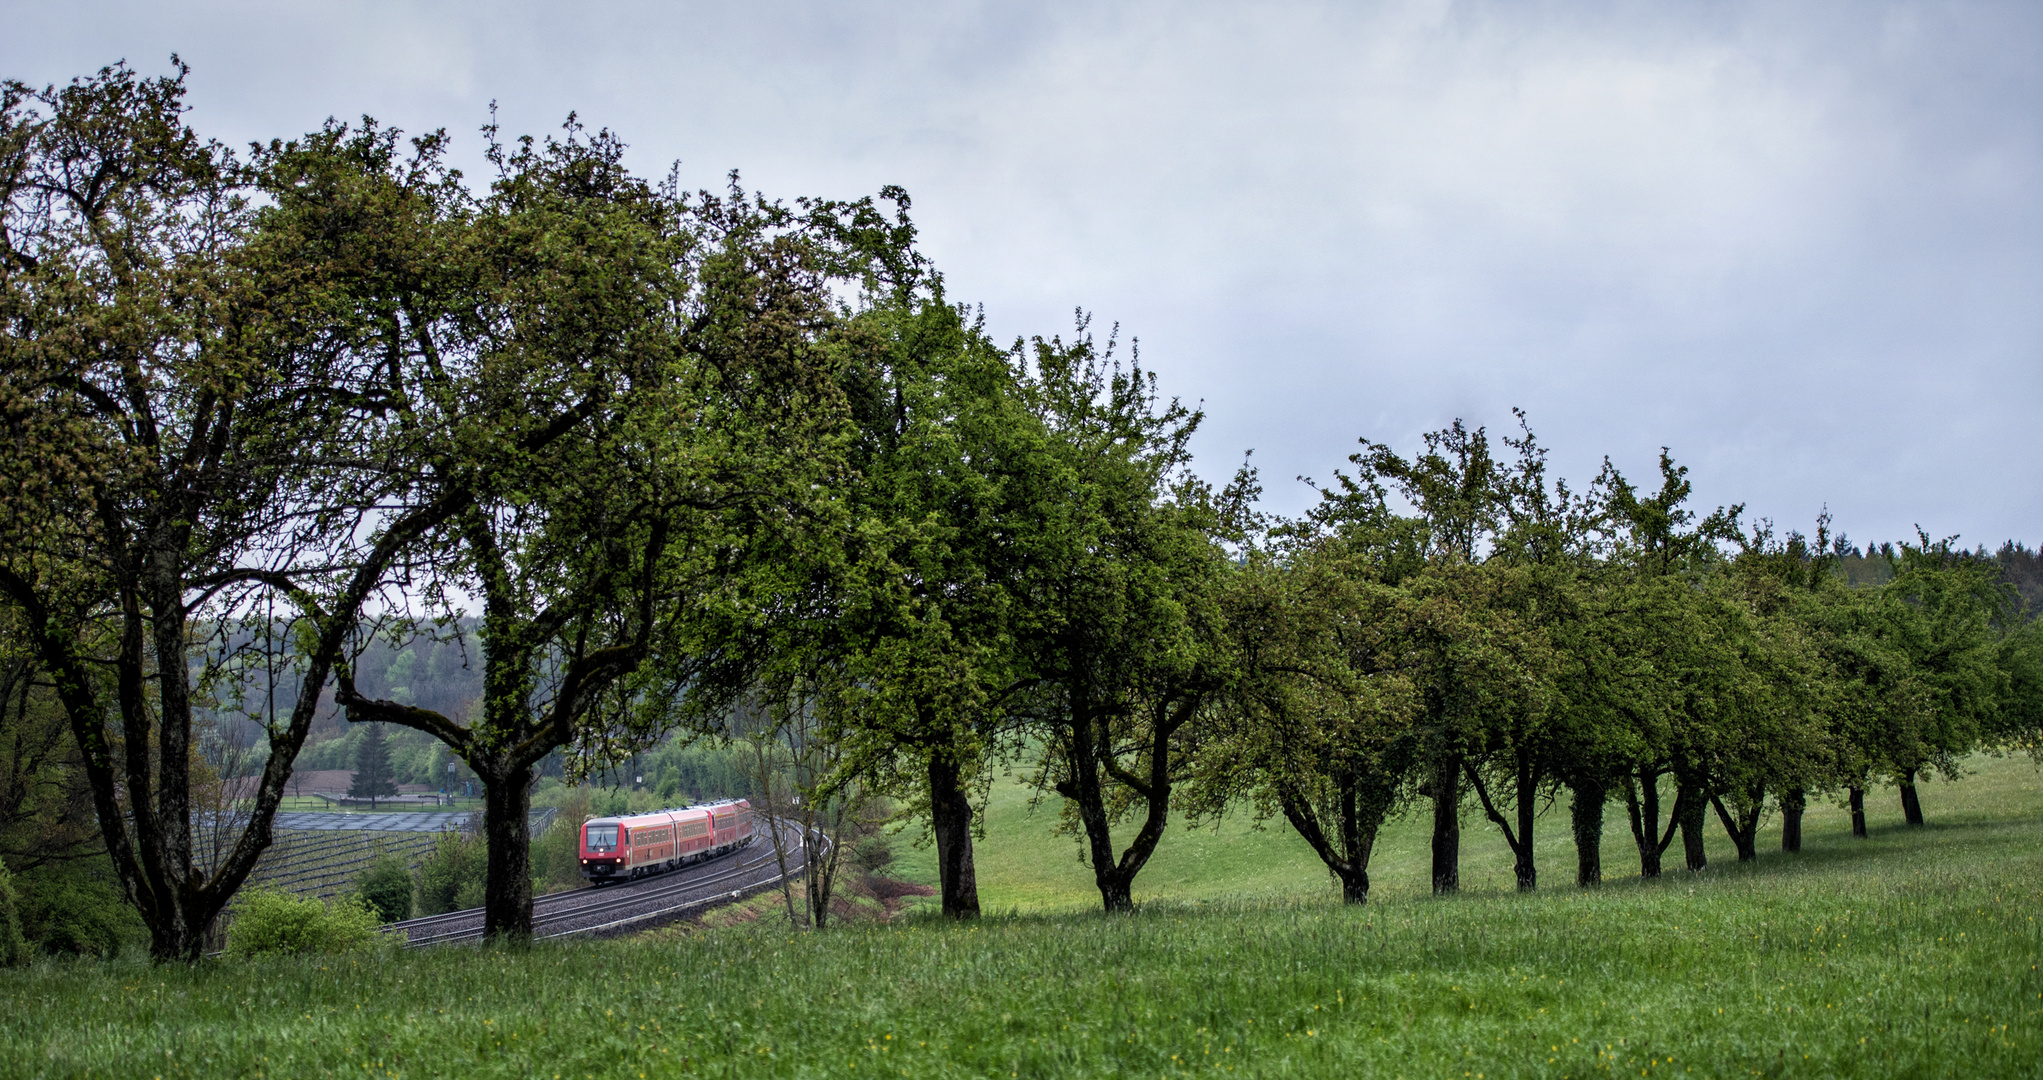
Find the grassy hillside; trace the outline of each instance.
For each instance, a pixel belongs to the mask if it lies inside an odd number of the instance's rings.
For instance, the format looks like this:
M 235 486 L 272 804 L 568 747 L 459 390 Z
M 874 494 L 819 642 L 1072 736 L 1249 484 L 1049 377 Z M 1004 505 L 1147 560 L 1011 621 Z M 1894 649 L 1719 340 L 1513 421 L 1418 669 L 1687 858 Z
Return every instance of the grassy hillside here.
M 1416 895 L 1421 866 L 1405 825 L 1380 900 L 1345 909 L 1305 870 L 1299 898 L 1218 899 L 1228 888 L 1182 876 L 1202 858 L 1270 892 L 1285 878 L 1282 850 L 1225 830 L 1196 844 L 1173 844 L 1186 900 L 1155 900 L 1131 917 L 1070 910 L 1087 898 L 1068 856 L 1024 871 L 1026 847 L 986 845 L 989 896 L 1018 908 L 1033 889 L 1041 910 L 952 927 L 928 916 L 801 936 L 766 921 L 683 937 L 539 947 L 206 964 L 194 969 L 45 962 L 0 981 L 0 1076 L 763 1077 L 1363 1076 L 1464 1078 L 1626 1076 L 1955 1077 L 2043 1075 L 2043 782 L 2026 762 L 1994 762 L 1963 784 L 1932 789 L 1930 826 L 1910 831 L 1883 819 L 1871 840 L 1851 842 L 1831 815 L 1814 823 L 1809 853 L 1582 892 L 1564 884 L 1519 897 L 1503 879 L 1451 901 Z
M 1198 829 L 1176 821 L 1135 884 L 1136 901 L 1209 901 L 1338 896 L 1337 887 L 1315 854 L 1280 817 L 1257 825 L 1245 812 Z M 1100 901 L 1090 869 L 1080 863 L 1077 838 L 1052 834 L 1059 812 L 1055 795 L 1032 806 L 1033 792 L 1009 778 L 994 785 L 985 811 L 985 838 L 974 846 L 982 908 L 989 913 L 1041 913 L 1098 909 Z M 1972 774 L 1957 783 L 1928 781 L 1919 786 L 1931 837 L 1995 826 L 2023 807 L 2043 812 L 2043 773 L 2027 759 L 1974 758 L 1966 766 Z M 1381 900 L 1423 896 L 1430 892 L 1430 804 L 1386 822 L 1371 862 L 1372 896 Z M 1837 804 L 1814 804 L 1805 817 L 1804 864 L 1885 851 L 1904 829 L 1898 796 L 1890 789 L 1868 793 L 1870 844 L 1850 838 L 1848 814 Z M 1472 808 L 1463 819 L 1461 881 L 1466 892 L 1515 892 L 1511 853 L 1493 824 Z M 1542 810 L 1535 831 L 1535 851 L 1543 888 L 1573 887 L 1576 857 L 1564 800 Z M 1613 800 L 1607 807 L 1602 858 L 1607 882 L 1637 875 L 1637 855 L 1623 803 Z M 936 885 L 934 853 L 912 829 L 897 841 L 894 874 L 927 885 Z M 1707 821 L 1708 855 L 1713 870 L 1735 870 L 1736 852 L 1712 813 Z M 1780 858 L 1778 818 L 1760 832 L 1761 865 Z M 1681 850 L 1678 838 L 1668 851 L 1665 866 L 1680 868 Z M 1134 832 L 1131 825 L 1116 832 L 1121 843 Z M 1671 785 L 1663 798 L 1663 810 L 1673 802 Z

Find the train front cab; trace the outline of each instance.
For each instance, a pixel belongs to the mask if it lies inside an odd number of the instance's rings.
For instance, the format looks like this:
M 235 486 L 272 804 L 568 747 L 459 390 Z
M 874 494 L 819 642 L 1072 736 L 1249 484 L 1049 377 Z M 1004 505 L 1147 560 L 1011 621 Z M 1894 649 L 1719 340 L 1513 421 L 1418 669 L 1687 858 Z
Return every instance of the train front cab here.
M 579 855 L 582 875 L 593 884 L 622 879 L 628 874 L 628 849 L 625 842 L 627 837 L 620 818 L 594 818 L 584 824 L 581 831 Z

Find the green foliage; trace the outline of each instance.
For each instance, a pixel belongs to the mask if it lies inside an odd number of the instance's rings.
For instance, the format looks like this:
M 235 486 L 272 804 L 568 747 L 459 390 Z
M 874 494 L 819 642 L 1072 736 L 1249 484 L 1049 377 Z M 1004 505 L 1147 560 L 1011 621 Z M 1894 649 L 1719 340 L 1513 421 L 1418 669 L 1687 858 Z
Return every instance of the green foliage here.
M 1391 658 L 1405 649 L 1418 609 L 1394 583 L 1400 576 L 1400 553 L 1411 545 L 1353 518 L 1335 536 L 1303 535 L 1287 542 L 1281 565 L 1269 552 L 1250 552 L 1225 599 L 1231 634 L 1242 657 L 1241 681 L 1199 752 L 1195 781 L 1184 801 L 1195 817 L 1216 818 L 1247 805 L 1260 821 L 1281 815 L 1343 883 L 1344 896 L 1360 902 L 1369 893 L 1368 867 L 1381 823 L 1393 809 L 1421 750 L 1416 722 L 1423 704 L 1412 672 L 1399 670 Z
M 370 950 L 379 942 L 377 911 L 362 898 L 350 896 L 327 903 L 311 897 L 299 897 L 276 890 L 254 889 L 239 896 L 227 935 L 225 954 L 236 959 L 276 955 L 331 955 Z
M 1994 750 L 2026 751 L 2036 762 L 2043 763 L 2043 620 L 2031 619 L 2003 637 L 2001 643 L 2000 666 L 2008 675 L 2008 696 L 1995 719 L 1989 741 Z
M 462 881 L 455 893 L 451 910 L 470 910 L 483 907 L 486 899 L 486 875 Z
M 28 641 L 27 622 L 20 607 L 0 594 L 0 853 L 17 872 L 87 856 L 102 843 L 94 814 L 91 788 L 66 715 L 48 675 Z
M 417 873 L 417 895 L 414 911 L 417 916 L 428 916 L 478 906 L 486 880 L 487 854 L 483 840 L 455 832 L 445 832 L 439 837 L 432 852 L 421 864 Z
M 18 911 L 18 900 L 12 877 L 7 868 L 4 859 L 0 859 L 0 968 L 19 966 L 27 962 L 30 957 L 29 945 L 23 934 Z
M 1201 417 L 1088 332 L 997 347 L 914 251 L 906 197 L 779 204 L 740 190 L 689 195 L 631 174 L 611 132 L 487 143 L 495 181 L 473 188 L 449 165 L 444 135 L 410 142 L 368 120 L 253 148 L 245 161 L 184 126 L 184 71 L 152 81 L 119 64 L 59 89 L 5 83 L 0 128 L 13 177 L 0 197 L 0 397 L 13 404 L 0 454 L 0 745 L 0 850 L 14 859 L 27 938 L 56 949 L 111 952 L 120 934 L 88 912 L 107 890 L 66 892 L 52 863 L 93 849 L 92 822 L 159 959 L 192 958 L 266 843 L 278 785 L 310 731 L 330 669 L 354 730 L 304 752 L 298 766 L 354 764 L 354 795 L 387 796 L 458 758 L 486 785 L 488 842 L 443 838 L 415 885 L 420 911 L 474 905 L 494 865 L 489 933 L 521 937 L 531 921 L 528 888 L 574 884 L 573 821 L 705 798 L 773 794 L 772 766 L 753 777 L 731 736 L 783 737 L 808 810 L 876 789 L 930 820 L 946 914 L 974 916 L 973 820 L 1002 766 L 1025 758 L 1110 910 L 1127 910 L 1174 808 L 1215 819 L 1245 804 L 1290 826 L 1361 901 L 1378 832 L 1406 804 L 1432 801 L 1435 888 L 1454 890 L 1468 791 L 1511 848 L 1519 887 L 1535 888 L 1541 801 L 1572 788 L 1586 885 L 1606 795 L 1622 791 L 1643 876 L 1659 875 L 1663 780 L 1692 871 L 1706 866 L 1706 807 L 1749 863 L 1768 810 L 1889 777 L 1922 825 L 1914 784 L 1982 749 L 2043 751 L 2043 638 L 2034 621 L 2039 559 L 2012 543 L 1992 557 L 1928 539 L 1873 550 L 1738 525 L 1739 506 L 1697 517 L 1686 472 L 1663 450 L 1650 494 L 1609 467 L 1581 494 L 1550 478 L 1530 429 L 1500 442 L 1456 419 L 1408 458 L 1369 441 L 1306 518 L 1265 530 L 1251 469 L 1220 491 L 1191 474 L 1188 445 Z M 254 827 L 197 853 L 181 845 L 222 773 L 250 773 L 207 755 L 206 730 L 235 726 L 270 736 Z M 646 785 L 543 791 L 573 818 L 528 853 L 526 804 L 536 772 L 600 778 L 627 762 Z M 398 565 L 422 613 L 397 613 L 363 644 L 353 622 Z M 381 864 L 360 885 L 385 919 L 408 907 L 400 874 Z
M 874 832 L 859 838 L 851 848 L 850 855 L 852 864 L 862 872 L 869 874 L 882 874 L 892 866 L 895 858 L 892 844 L 888 836 L 881 832 Z
M 24 936 L 35 949 L 53 954 L 113 958 L 135 943 L 147 943 L 147 932 L 132 906 L 123 897 L 108 860 L 103 857 L 49 864 L 13 875 Z
M 676 736 L 635 758 L 659 807 L 736 798 L 752 798 L 755 781 L 750 776 L 740 746 L 713 740 L 694 740 Z
M 1231 515 L 1226 504 L 1243 501 L 1256 481 L 1247 469 L 1231 491 L 1219 494 L 1190 474 L 1188 445 L 1202 414 L 1160 394 L 1155 376 L 1133 355 L 1120 359 L 1113 339 L 1096 344 L 1082 319 L 1072 341 L 1035 339 L 1030 348 L 1034 376 L 1021 390 L 1044 437 L 1039 463 L 1027 478 L 1044 501 L 1032 506 L 1022 540 L 1030 555 L 1009 572 L 1018 684 L 1037 687 L 1024 707 L 1043 746 L 1037 780 L 1066 801 L 1066 823 L 1080 836 L 1107 911 L 1129 907 L 1132 883 L 1163 837 L 1175 784 L 1186 778 L 1212 703 L 1235 682 L 1238 667 L 1220 599 L 1232 577 L 1232 564 L 1220 542 Z M 1122 846 L 1111 835 L 1112 824 L 1127 817 L 1142 825 Z
M 393 855 L 386 855 L 377 860 L 356 880 L 356 894 L 377 913 L 379 922 L 387 923 L 410 918 L 416 883 L 402 859 Z
M 786 615 L 762 634 L 745 625 L 732 630 L 759 645 L 764 669 L 746 681 L 757 709 L 743 717 L 749 725 L 781 725 L 797 715 L 814 720 L 839 766 L 820 786 L 824 794 L 853 782 L 897 795 L 911 813 L 930 814 L 944 858 L 943 892 L 946 909 L 963 917 L 978 911 L 970 890 L 971 796 L 986 777 L 985 762 L 1012 741 L 1003 697 L 1018 676 L 1010 622 L 1015 599 L 1007 580 L 1033 558 L 1034 521 L 1061 498 L 1055 477 L 1045 472 L 1045 433 L 1022 399 L 1017 359 L 1002 353 L 934 281 L 902 284 L 871 309 L 857 313 L 843 337 L 846 400 L 856 426 L 848 456 L 855 472 L 843 487 L 842 526 L 793 551 L 768 582 L 805 599 L 778 606 Z
M 300 142 L 272 145 L 258 155 L 267 170 L 299 180 L 279 193 L 263 224 L 316 275 L 333 277 L 333 317 L 350 332 L 341 344 L 353 356 L 385 358 L 388 389 L 377 400 L 405 434 L 386 447 L 393 488 L 383 498 L 435 516 L 406 538 L 429 580 L 416 594 L 448 626 L 455 596 L 477 597 L 484 614 L 474 634 L 490 688 L 465 715 L 408 703 L 402 654 L 384 671 L 389 697 L 376 697 L 343 665 L 336 698 L 354 721 L 391 722 L 431 734 L 474 770 L 487 789 L 490 860 L 500 875 L 488 924 L 491 935 L 529 931 L 524 797 L 541 761 L 565 751 L 571 776 L 595 772 L 652 743 L 687 715 L 714 715 L 745 682 L 742 660 L 729 680 L 707 676 L 733 647 L 727 624 L 753 625 L 781 603 L 774 558 L 835 526 L 834 493 L 844 475 L 845 404 L 839 378 L 840 297 L 877 285 L 879 273 L 917 273 L 906 218 L 889 219 L 876 201 L 774 203 L 743 192 L 686 194 L 632 174 L 617 136 L 571 124 L 556 138 L 490 143 L 485 152 L 498 171 L 487 189 L 470 189 L 446 163 L 439 139 L 420 140 L 406 161 L 389 133 L 334 124 Z M 412 344 L 392 350 L 388 332 Z

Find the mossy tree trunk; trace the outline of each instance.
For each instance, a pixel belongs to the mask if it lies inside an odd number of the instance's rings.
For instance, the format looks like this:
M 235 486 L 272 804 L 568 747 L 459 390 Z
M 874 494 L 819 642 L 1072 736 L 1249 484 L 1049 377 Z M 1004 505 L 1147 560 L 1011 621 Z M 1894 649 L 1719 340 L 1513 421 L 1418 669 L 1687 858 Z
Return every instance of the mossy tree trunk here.
M 1752 861 L 1757 859 L 1756 834 L 1764 803 L 1764 785 L 1760 784 L 1748 791 L 1735 807 L 1728 807 L 1719 794 L 1712 793 L 1710 801 L 1727 833 L 1733 841 L 1739 862 Z
M 1798 787 L 1785 790 L 1779 799 L 1782 816 L 1781 851 L 1791 853 L 1800 852 L 1802 847 L 1802 827 L 1806 806 L 1806 793 L 1804 789 Z
M 1460 827 L 1461 778 L 1462 772 L 1460 755 L 1449 755 L 1435 763 L 1430 792 L 1433 809 L 1433 824 L 1431 840 L 1431 880 L 1433 894 L 1440 895 L 1456 893 L 1459 887 L 1458 870 Z
M 529 943 L 533 934 L 529 823 L 530 791 L 533 778 L 531 765 L 506 762 L 502 768 L 478 771 L 485 785 L 484 831 L 490 860 L 485 881 L 484 939 L 511 944 Z
M 1704 828 L 1710 797 L 1698 783 L 1682 783 L 1678 788 L 1675 813 L 1679 825 L 1687 869 L 1691 872 L 1701 872 L 1707 868 Z
M 1600 850 L 1605 808 L 1608 797 L 1608 787 L 1600 776 L 1580 776 L 1572 783 L 1571 826 L 1578 859 L 1577 884 L 1582 887 L 1598 886 L 1602 881 Z
M 1925 821 L 1916 785 L 1917 770 L 1912 768 L 1902 772 L 1899 779 L 1899 788 L 1905 824 L 1909 826 L 1923 826 Z
M 945 746 L 930 753 L 927 771 L 933 835 L 937 857 L 942 913 L 950 919 L 977 919 L 981 913 L 976 884 L 972 831 L 972 808 L 954 747 Z

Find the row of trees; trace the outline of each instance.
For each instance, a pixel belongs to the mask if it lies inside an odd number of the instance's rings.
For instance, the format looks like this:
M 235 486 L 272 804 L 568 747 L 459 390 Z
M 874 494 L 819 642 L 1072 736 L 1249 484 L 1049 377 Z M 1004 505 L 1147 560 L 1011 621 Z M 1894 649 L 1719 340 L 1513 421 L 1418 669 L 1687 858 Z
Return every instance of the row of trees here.
M 1659 490 L 1646 495 L 1610 466 L 1580 495 L 1547 480 L 1544 454 L 1522 423 L 1505 462 L 1494 459 L 1486 432 L 1454 426 L 1427 436 L 1425 451 L 1409 460 L 1370 444 L 1307 520 L 1282 524 L 1246 558 L 1238 599 L 1242 689 L 1207 752 L 1193 755 L 1208 814 L 1243 796 L 1290 821 L 1341 879 L 1349 900 L 1366 897 L 1369 847 L 1385 814 L 1407 799 L 1432 805 L 1434 890 L 1457 888 L 1460 808 L 1469 795 L 1514 854 L 1519 888 L 1537 887 L 1533 842 L 1537 808 L 1558 792 L 1569 796 L 1579 884 L 1601 881 L 1604 809 L 1615 800 L 1628 816 L 1642 875 L 1655 878 L 1677 833 L 1689 870 L 1704 868 L 1704 822 L 1714 814 L 1744 860 L 1754 858 L 1762 815 L 1778 810 L 1784 850 L 1797 851 L 1808 799 L 1832 791 L 1848 798 L 1861 837 L 1865 790 L 1883 778 L 1898 784 L 1908 822 L 1923 823 L 1914 781 L 1929 770 L 1956 777 L 1961 757 L 1978 749 L 2034 748 L 2043 704 L 2043 641 L 1992 564 L 1921 537 L 1900 549 L 1884 587 L 1852 588 L 1838 572 L 1825 520 L 1812 539 L 1760 525 L 1740 533 L 1736 507 L 1699 518 L 1686 509 L 1687 474 L 1662 453 Z M 1416 512 L 1392 512 L 1391 490 Z
M 974 915 L 973 802 L 998 769 L 1018 765 L 1060 800 L 1109 910 L 1124 909 L 1174 810 L 1200 816 L 1247 804 L 1287 818 L 1361 900 L 1376 826 L 1403 801 L 1433 805 L 1436 888 L 1455 888 L 1460 812 L 1470 794 L 1516 850 L 1529 888 L 1535 803 L 1558 786 L 1571 790 L 1585 882 L 1598 877 L 1602 808 L 1621 794 L 1650 874 L 1678 827 L 1694 862 L 1711 808 L 1746 851 L 1769 796 L 1792 817 L 1812 794 L 1945 768 L 1973 746 L 2012 744 L 2035 730 L 2035 637 L 1981 565 L 1928 540 L 1903 549 L 1893 581 L 1875 591 L 1843 588 L 1818 542 L 1737 529 L 1735 510 L 1693 520 L 1681 470 L 1664 461 L 1661 490 L 1644 496 L 1610 468 L 1580 496 L 1554 482 L 1529 431 L 1495 461 L 1485 431 L 1448 427 L 1410 459 L 1370 443 L 1301 521 L 1260 517 L 1253 469 L 1219 489 L 1194 475 L 1186 446 L 1201 417 L 1163 394 L 1138 357 L 1089 332 L 998 346 L 917 254 L 903 192 L 849 202 L 689 192 L 632 175 L 607 131 L 504 143 L 488 128 L 489 182 L 477 188 L 446 164 L 444 135 L 403 139 L 367 120 L 233 153 L 185 125 L 182 81 L 113 68 L 63 88 L 0 90 L 0 545 L 9 647 L 67 726 L 107 857 L 163 959 L 193 957 L 264 849 L 296 758 L 323 709 L 428 733 L 486 786 L 487 933 L 516 940 L 531 932 L 528 800 L 538 764 L 558 753 L 574 778 L 612 767 L 673 733 L 772 742 L 817 824 L 854 792 L 883 792 L 930 822 L 946 913 Z M 474 643 L 482 693 L 460 709 L 356 678 L 365 651 L 459 637 Z M 260 784 L 228 830 L 193 800 L 206 778 L 197 732 L 233 716 L 262 731 Z M 1660 781 L 1676 785 L 1663 831 Z

